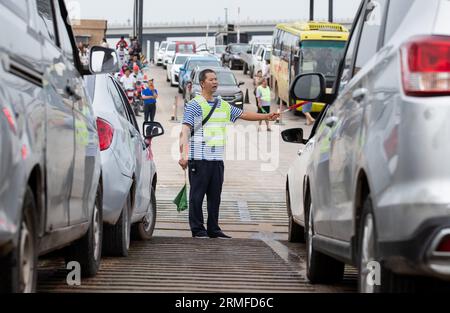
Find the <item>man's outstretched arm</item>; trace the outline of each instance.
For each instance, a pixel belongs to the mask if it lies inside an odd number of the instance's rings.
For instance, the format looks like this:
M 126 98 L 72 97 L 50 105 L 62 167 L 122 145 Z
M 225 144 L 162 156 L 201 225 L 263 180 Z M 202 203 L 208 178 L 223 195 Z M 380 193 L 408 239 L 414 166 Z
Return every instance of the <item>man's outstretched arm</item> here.
M 275 121 L 279 118 L 280 114 L 278 113 L 262 114 L 251 112 L 244 112 L 241 116 L 240 118 L 247 121 Z

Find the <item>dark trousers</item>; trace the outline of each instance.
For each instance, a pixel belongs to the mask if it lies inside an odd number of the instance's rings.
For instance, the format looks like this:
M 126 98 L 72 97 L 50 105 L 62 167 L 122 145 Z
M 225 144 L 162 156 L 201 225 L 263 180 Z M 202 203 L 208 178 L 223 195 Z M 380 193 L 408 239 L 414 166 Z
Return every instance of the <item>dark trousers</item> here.
M 153 122 L 155 118 L 156 112 L 156 104 L 144 104 L 144 112 L 145 122 L 149 121 L 149 119 Z
M 190 196 L 189 205 L 189 220 L 191 229 L 193 236 L 206 233 L 207 232 L 210 236 L 222 232 L 218 224 L 219 216 L 219 209 L 221 201 L 221 196 L 224 179 L 224 163 L 221 161 L 217 161 L 191 160 L 189 164 Z M 202 206 L 205 195 L 207 196 L 207 209 L 208 213 L 207 230 L 205 230 Z

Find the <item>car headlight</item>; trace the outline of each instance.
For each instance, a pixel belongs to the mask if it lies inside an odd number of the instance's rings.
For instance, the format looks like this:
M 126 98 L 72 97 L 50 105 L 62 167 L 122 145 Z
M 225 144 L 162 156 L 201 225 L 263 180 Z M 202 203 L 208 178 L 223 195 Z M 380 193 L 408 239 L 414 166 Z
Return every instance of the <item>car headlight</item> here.
M 235 98 L 238 99 L 243 99 L 243 93 L 240 92 L 240 93 L 235 94 Z

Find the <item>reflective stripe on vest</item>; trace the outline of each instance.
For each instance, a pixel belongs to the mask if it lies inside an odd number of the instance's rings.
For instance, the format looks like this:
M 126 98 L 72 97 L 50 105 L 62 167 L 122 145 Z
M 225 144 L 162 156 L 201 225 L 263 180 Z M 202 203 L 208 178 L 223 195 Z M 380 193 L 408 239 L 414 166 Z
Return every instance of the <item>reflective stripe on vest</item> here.
M 231 117 L 231 105 L 225 101 L 221 100 L 220 106 L 218 106 L 207 123 L 203 127 L 203 136 L 205 144 L 210 147 L 224 147 L 226 142 L 226 125 L 230 123 Z M 212 109 L 211 105 L 201 96 L 194 98 L 200 106 L 202 110 L 203 120 L 206 118 Z
M 269 87 L 264 88 L 261 86 L 258 87 L 259 92 L 261 95 L 261 100 L 265 102 L 271 102 L 271 91 Z

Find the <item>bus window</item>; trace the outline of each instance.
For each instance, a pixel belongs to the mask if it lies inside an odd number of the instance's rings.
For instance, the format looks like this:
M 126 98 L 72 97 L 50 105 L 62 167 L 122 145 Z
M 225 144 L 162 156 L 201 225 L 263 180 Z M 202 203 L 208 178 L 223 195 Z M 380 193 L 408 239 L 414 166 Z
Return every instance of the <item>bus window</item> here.
M 302 41 L 302 60 L 300 64 L 301 68 L 300 73 L 317 72 L 321 73 L 330 81 L 335 79 L 341 59 L 343 55 L 346 42 L 344 41 Z

